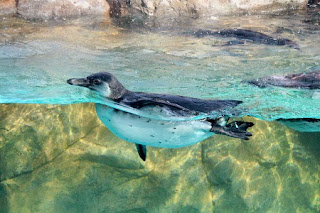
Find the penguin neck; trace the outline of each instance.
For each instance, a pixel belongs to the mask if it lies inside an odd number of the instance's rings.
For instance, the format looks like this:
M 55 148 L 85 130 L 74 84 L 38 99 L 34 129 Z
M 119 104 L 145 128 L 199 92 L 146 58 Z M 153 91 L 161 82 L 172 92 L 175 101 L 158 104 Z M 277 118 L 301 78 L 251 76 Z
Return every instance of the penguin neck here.
M 125 88 L 120 82 L 115 82 L 117 83 L 111 84 L 109 86 L 110 93 L 108 97 L 105 97 L 110 99 L 116 101 L 120 99 L 122 99 L 122 97 L 126 94 L 130 92 L 130 91 Z

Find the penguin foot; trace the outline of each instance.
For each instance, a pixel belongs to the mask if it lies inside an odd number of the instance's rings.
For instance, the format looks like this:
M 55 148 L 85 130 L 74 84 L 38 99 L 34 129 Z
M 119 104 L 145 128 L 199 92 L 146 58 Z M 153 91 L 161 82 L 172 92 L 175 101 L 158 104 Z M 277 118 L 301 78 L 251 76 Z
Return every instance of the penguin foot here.
M 238 121 L 234 121 L 226 125 L 227 128 L 232 129 L 238 129 L 244 131 L 246 131 L 248 127 L 249 128 L 255 125 L 253 124 L 255 123 L 250 122 Z
M 245 140 L 249 140 L 249 136 L 250 138 L 252 135 L 252 133 L 248 132 L 247 129 L 248 128 L 253 126 L 254 124 L 251 122 L 235 121 L 230 123 L 225 126 L 221 126 L 213 124 L 210 131 L 216 133 L 216 134 L 220 134 L 236 138 L 239 138 Z

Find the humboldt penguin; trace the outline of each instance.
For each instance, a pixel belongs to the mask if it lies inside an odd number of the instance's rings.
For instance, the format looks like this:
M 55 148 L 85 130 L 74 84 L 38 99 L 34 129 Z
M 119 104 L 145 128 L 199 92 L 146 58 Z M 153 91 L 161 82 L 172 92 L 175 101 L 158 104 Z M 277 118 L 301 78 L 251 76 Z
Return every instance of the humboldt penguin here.
M 270 86 L 273 86 L 287 88 L 295 88 L 300 89 L 315 90 L 320 89 L 320 71 L 314 71 L 312 72 L 301 73 L 293 74 L 288 74 L 281 76 L 272 76 L 255 79 L 247 81 L 246 82 L 253 85 L 263 88 Z M 291 128 L 301 132 L 320 132 L 320 119 L 314 118 L 292 118 L 288 119 L 278 119 L 279 122 Z
M 247 81 L 246 82 L 253 85 L 263 88 L 263 87 L 272 86 L 282 87 L 289 88 L 310 89 L 310 90 L 315 89 L 320 89 L 320 71 L 315 71 L 311 72 L 306 72 L 295 74 L 287 74 L 283 76 L 272 76 L 255 79 Z
M 229 116 L 209 117 L 214 112 L 225 112 L 230 109 L 236 107 L 242 101 L 234 100 L 205 100 L 196 98 L 174 95 L 139 92 L 134 92 L 127 89 L 110 73 L 106 72 L 93 74 L 84 78 L 72 78 L 67 81 L 69 84 L 88 88 L 106 99 L 137 110 L 143 114 L 146 112 L 156 114 L 163 116 L 178 117 L 186 117 L 195 116 L 201 114 L 208 114 L 208 117 L 197 119 L 188 119 L 181 121 L 156 119 L 120 110 L 101 104 L 96 104 L 96 112 L 101 121 L 116 135 L 122 139 L 136 144 L 139 155 L 144 161 L 146 158 L 146 146 L 173 148 L 184 147 L 204 140 L 210 137 L 215 133 L 245 140 L 248 140 L 252 134 L 246 130 L 254 125 L 252 122 L 236 121 L 228 122 Z
M 246 40 L 247 41 L 256 44 L 261 44 L 279 46 L 284 46 L 284 45 L 300 50 L 300 46 L 295 42 L 291 40 L 284 38 L 275 38 L 262 33 L 246 29 L 226 29 L 217 31 L 203 30 L 202 31 L 201 29 L 194 32 L 193 35 L 198 38 L 206 37 L 210 36 L 217 37 L 224 37 L 228 38 L 230 37 L 238 39 L 239 40 L 228 42 L 226 45 L 244 44 Z

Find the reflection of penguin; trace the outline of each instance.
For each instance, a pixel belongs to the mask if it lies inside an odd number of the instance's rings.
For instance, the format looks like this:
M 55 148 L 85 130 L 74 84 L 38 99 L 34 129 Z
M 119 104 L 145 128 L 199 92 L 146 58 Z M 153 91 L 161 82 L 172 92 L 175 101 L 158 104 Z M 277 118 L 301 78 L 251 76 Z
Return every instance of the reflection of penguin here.
M 308 118 L 299 118 L 295 119 L 278 119 L 277 121 L 287 126 L 300 132 L 320 132 L 320 119 Z
M 96 104 L 97 115 L 106 126 L 116 135 L 123 139 L 137 144 L 139 154 L 144 161 L 147 153 L 145 145 L 159 147 L 176 148 L 190 145 L 201 141 L 210 137 L 215 133 L 237 138 L 248 140 L 252 134 L 246 131 L 248 127 L 254 126 L 251 122 L 234 121 L 228 124 L 228 117 L 220 117 L 216 119 L 211 119 L 176 121 L 152 119 L 136 115 L 109 107 L 105 105 Z M 230 100 L 204 100 L 187 97 L 162 94 L 155 94 L 129 91 L 110 73 L 105 72 L 91 75 L 86 78 L 69 79 L 68 84 L 86 87 L 96 92 L 102 96 L 124 105 L 137 109 L 144 112 L 155 113 L 166 116 L 184 117 L 206 113 L 219 112 L 237 106 L 242 101 Z
M 296 43 L 288 39 L 282 38 L 275 38 L 262 33 L 256 32 L 251 30 L 241 29 L 227 29 L 218 31 L 203 30 L 199 30 L 193 33 L 196 37 L 200 38 L 209 36 L 222 37 L 230 37 L 235 38 L 241 40 L 239 41 L 232 41 L 227 44 L 228 45 L 240 44 L 244 44 L 244 40 L 245 41 L 251 42 L 257 44 L 274 45 L 281 46 L 285 45 L 296 49 L 300 49 L 299 45 Z
M 259 87 L 275 86 L 282 87 L 291 88 L 312 89 L 320 89 L 320 71 L 313 71 L 315 72 L 302 73 L 294 74 L 290 74 L 282 76 L 273 76 L 246 81 L 249 83 L 255 85 Z

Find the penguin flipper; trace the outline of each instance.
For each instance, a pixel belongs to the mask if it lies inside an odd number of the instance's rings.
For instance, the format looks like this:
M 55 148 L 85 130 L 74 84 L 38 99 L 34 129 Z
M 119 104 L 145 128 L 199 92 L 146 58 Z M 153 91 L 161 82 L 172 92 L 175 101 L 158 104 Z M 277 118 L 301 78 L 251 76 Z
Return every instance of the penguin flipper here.
M 147 150 L 145 145 L 137 144 L 136 143 L 137 150 L 140 157 L 144 162 L 146 160 Z

